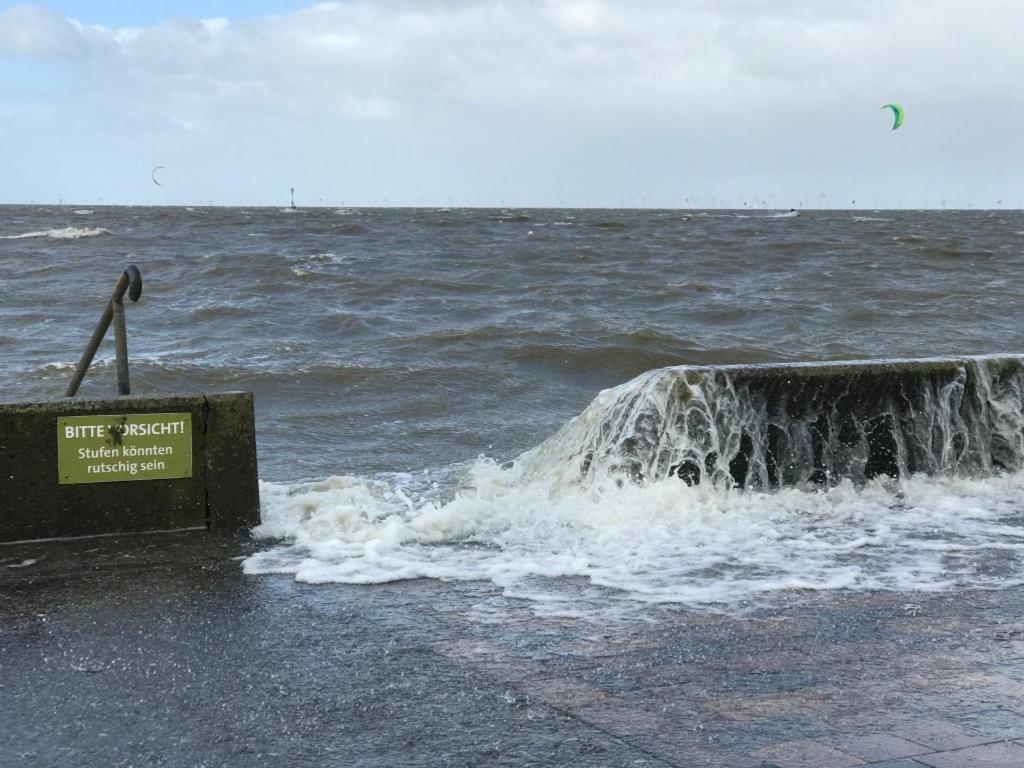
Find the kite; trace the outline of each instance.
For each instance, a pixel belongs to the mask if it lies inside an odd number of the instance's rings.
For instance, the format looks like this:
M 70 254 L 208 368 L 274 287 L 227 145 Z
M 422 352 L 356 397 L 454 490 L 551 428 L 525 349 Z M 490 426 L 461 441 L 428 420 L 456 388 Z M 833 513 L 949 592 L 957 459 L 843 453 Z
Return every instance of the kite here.
M 894 123 L 891 130 L 896 130 L 903 124 L 904 118 L 904 110 L 899 104 L 886 104 L 879 109 L 891 109 L 894 116 Z
M 154 184 L 159 185 L 157 186 L 162 186 L 155 176 L 158 170 L 164 169 L 164 166 L 155 166 L 151 172 L 151 178 Z

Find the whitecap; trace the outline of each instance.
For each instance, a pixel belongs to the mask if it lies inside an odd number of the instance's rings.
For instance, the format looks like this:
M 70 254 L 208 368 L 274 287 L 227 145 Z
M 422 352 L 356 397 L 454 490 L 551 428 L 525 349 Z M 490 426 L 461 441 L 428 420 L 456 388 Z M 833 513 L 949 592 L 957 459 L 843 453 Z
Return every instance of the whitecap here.
M 483 458 L 467 469 L 462 486 L 445 499 L 439 491 L 418 492 L 399 481 L 342 477 L 298 485 L 262 484 L 263 522 L 254 532 L 260 538 L 285 538 L 289 543 L 254 555 L 245 562 L 246 573 L 287 573 L 304 582 L 380 583 L 404 579 L 489 580 L 509 595 L 532 601 L 538 610 L 567 609 L 578 597 L 572 585 L 555 577 L 575 576 L 633 603 L 677 603 L 695 607 L 738 608 L 790 591 L 946 590 L 956 586 L 988 588 L 1024 583 L 1024 528 L 1020 527 L 1024 481 L 1022 473 L 979 479 L 914 477 L 900 481 L 873 481 L 859 488 L 847 481 L 826 491 L 790 489 L 765 493 L 686 485 L 674 477 L 645 486 L 600 484 L 587 488 L 549 483 L 550 478 L 525 475 L 520 463 L 506 469 Z M 992 571 L 996 551 L 1002 567 Z
M 39 238 L 64 239 L 77 239 L 112 234 L 110 230 L 101 227 L 93 228 L 81 228 L 68 226 L 64 228 L 30 232 L 14 235 L 0 236 L 0 239 L 16 239 Z

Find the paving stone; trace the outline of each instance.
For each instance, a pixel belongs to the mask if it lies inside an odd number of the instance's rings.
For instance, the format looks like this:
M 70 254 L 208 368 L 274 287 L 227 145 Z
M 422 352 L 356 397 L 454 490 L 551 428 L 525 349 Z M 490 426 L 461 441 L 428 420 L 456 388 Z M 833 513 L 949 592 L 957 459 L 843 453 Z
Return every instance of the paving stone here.
M 705 703 L 707 709 L 722 717 L 732 720 L 742 721 L 771 719 L 794 714 L 819 712 L 829 707 L 827 694 L 815 691 L 793 691 L 760 696 L 748 696 L 720 699 Z
M 736 616 L 657 608 L 657 621 L 596 626 L 532 614 L 488 583 L 412 581 L 380 586 L 301 585 L 282 577 L 246 577 L 233 558 L 254 545 L 195 536 L 18 546 L 0 552 L 0 766 L 11 764 L 11 756 L 36 753 L 35 765 L 121 765 L 130 749 L 139 764 L 205 764 L 305 768 L 344 764 L 367 768 L 407 768 L 426 764 L 566 768 L 837 768 L 1024 767 L 1018 748 L 996 740 L 1024 741 L 1024 681 L 1024 647 L 1014 652 L 1019 625 L 1006 630 L 1005 616 L 1024 616 L 1024 588 L 928 595 L 803 593 L 769 607 Z M 905 618 L 902 608 L 912 598 L 922 615 Z M 30 570 L 1 567 L 27 559 L 39 561 Z
M 665 765 L 674 768 L 778 768 L 778 766 L 718 745 L 701 741 L 689 741 L 677 739 L 668 734 L 655 737 L 629 737 L 623 740 L 625 744 L 635 748 L 643 754 L 665 761 Z M 607 768 L 619 768 L 619 766 L 610 766 Z
M 903 724 L 893 729 L 892 734 L 906 740 L 918 743 L 935 751 L 950 750 L 981 744 L 991 741 L 992 737 L 980 734 L 976 731 L 950 721 L 933 719 L 923 719 Z
M 518 689 L 532 698 L 560 709 L 574 710 L 581 707 L 602 702 L 611 699 L 610 694 L 569 677 L 556 677 L 552 678 L 540 677 L 520 680 L 516 685 Z
M 884 733 L 856 734 L 843 737 L 832 742 L 836 748 L 867 761 L 886 760 L 907 757 L 933 751 L 923 745 Z
M 433 643 L 431 647 L 438 653 L 459 662 L 471 665 L 487 673 L 496 679 L 509 683 L 514 683 L 532 675 L 538 676 L 543 674 L 543 666 L 526 660 L 512 658 L 497 644 L 480 639 L 445 640 Z
M 983 735 L 998 739 L 1010 739 L 1015 740 L 1024 739 L 1024 714 L 1011 710 L 1000 709 L 966 713 L 957 717 L 957 722 Z
M 918 761 L 931 768 L 1021 768 L 1024 764 L 1024 746 L 1013 742 L 998 742 L 993 744 L 989 744 L 942 752 L 916 757 Z
M 582 706 L 567 708 L 566 711 L 580 720 L 617 736 L 637 736 L 659 734 L 680 728 L 685 729 L 687 725 L 645 710 L 633 707 L 617 697 Z
M 867 762 L 816 740 L 800 740 L 778 744 L 759 750 L 753 755 L 781 768 L 851 768 L 865 764 Z

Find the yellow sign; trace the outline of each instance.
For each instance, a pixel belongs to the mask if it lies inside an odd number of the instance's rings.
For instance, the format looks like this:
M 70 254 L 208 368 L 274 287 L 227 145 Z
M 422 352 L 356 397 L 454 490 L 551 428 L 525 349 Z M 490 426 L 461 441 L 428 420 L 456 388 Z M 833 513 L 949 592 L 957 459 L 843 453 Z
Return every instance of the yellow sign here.
M 63 417 L 57 418 L 57 448 L 59 484 L 73 484 L 183 478 L 192 477 L 192 426 L 190 413 L 98 415 Z

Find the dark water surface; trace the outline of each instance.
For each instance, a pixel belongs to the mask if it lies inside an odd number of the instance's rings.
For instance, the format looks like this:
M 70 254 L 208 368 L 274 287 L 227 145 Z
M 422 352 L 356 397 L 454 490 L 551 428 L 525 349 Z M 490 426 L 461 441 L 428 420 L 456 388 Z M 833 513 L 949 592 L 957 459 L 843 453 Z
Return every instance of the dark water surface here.
M 535 444 L 581 410 L 596 392 L 658 366 L 977 353 L 1020 349 L 1024 311 L 1024 215 L 1020 212 L 922 212 L 814 211 L 790 219 L 763 213 L 615 210 L 273 209 L 217 208 L 73 208 L 7 206 L 0 216 L 0 400 L 59 397 L 120 268 L 129 261 L 141 266 L 145 298 L 127 311 L 135 393 L 250 389 L 256 392 L 262 475 L 276 480 L 439 467 L 485 454 L 506 459 Z M 110 341 L 82 389 L 82 395 L 109 395 L 114 388 Z

